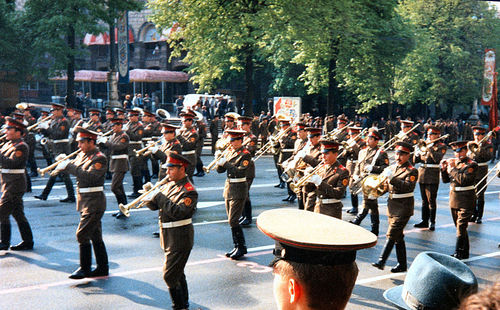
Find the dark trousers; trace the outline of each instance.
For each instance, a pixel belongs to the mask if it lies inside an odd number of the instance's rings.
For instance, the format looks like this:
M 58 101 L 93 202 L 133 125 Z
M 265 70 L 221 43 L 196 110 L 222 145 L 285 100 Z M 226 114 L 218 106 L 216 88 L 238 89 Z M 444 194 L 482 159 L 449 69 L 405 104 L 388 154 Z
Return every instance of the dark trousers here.
M 115 196 L 118 203 L 119 204 L 127 205 L 127 199 L 123 185 L 123 180 L 126 173 L 125 171 L 123 172 L 113 172 L 111 184 L 111 190 Z
M 68 197 L 75 197 L 73 184 L 70 178 L 69 174 L 68 174 L 64 172 L 59 172 L 58 176 L 62 178 L 65 184 L 66 189 Z M 50 193 L 52 188 L 56 181 L 57 177 L 57 176 L 53 176 L 51 175 L 42 193 L 42 196 L 47 197 Z
M 421 194 L 422 202 L 422 220 L 427 223 L 430 221 L 431 223 L 435 223 L 436 213 L 437 209 L 437 205 L 436 201 L 439 184 L 424 184 L 420 183 L 419 185 Z

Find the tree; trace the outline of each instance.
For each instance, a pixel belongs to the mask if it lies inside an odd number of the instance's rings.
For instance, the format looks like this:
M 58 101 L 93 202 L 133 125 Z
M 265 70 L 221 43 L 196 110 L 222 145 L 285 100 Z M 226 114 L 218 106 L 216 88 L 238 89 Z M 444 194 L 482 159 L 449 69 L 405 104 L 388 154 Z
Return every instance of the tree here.
M 404 60 L 402 65 L 397 71 L 396 91 L 395 96 L 400 103 L 407 105 L 422 103 L 430 105 L 434 104 L 442 112 L 450 112 L 453 107 L 469 109 L 473 101 L 480 95 L 482 78 L 484 48 L 499 48 L 500 36 L 497 31 L 500 21 L 495 17 L 496 11 L 488 9 L 487 2 L 472 0 L 404 0 L 398 9 L 401 15 L 406 17 L 408 24 L 413 27 L 416 35 L 416 44 L 414 49 Z
M 179 30 L 172 35 L 169 42 L 173 50 L 172 57 L 180 57 L 183 52 L 187 52 L 184 61 L 190 64 L 189 71 L 192 75 L 191 79 L 197 86 L 199 91 L 210 91 L 224 79 L 238 79 L 243 72 L 244 88 L 244 101 L 245 113 L 251 115 L 255 88 L 254 73 L 256 64 L 258 64 L 260 57 L 262 38 L 269 23 L 264 18 L 264 13 L 269 7 L 266 0 L 208 0 L 204 1 L 190 0 L 179 1 L 156 0 L 148 2 L 153 11 L 152 21 L 160 28 L 168 28 L 176 21 L 179 25 Z

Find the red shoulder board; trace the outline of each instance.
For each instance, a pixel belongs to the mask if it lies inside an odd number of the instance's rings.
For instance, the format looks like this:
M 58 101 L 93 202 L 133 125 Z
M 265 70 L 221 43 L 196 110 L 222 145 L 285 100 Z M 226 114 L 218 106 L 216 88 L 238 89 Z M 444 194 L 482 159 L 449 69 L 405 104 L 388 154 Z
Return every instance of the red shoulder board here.
M 245 147 L 243 150 L 243 153 L 248 154 L 249 154 L 249 152 Z
M 364 145 L 364 147 L 363 145 L 361 149 L 366 149 L 367 147 L 367 145 Z
M 469 158 L 467 163 L 470 164 L 474 162 L 474 161 L 470 159 Z
M 176 139 L 173 144 L 180 144 L 180 142 Z
M 346 170 L 346 168 L 341 164 L 337 167 L 340 168 L 342 170 Z
M 193 185 L 191 183 L 187 182 L 184 186 L 185 189 L 189 191 L 193 191 L 194 189 Z
M 99 156 L 106 156 L 101 152 L 99 150 L 99 153 L 98 151 L 96 155 Z
M 381 149 L 380 154 L 385 153 L 385 152 L 386 151 L 382 150 Z
M 197 133 L 197 131 L 193 128 L 195 127 L 192 127 L 191 132 L 193 133 Z
M 414 167 L 410 164 L 408 167 L 408 169 L 414 169 Z

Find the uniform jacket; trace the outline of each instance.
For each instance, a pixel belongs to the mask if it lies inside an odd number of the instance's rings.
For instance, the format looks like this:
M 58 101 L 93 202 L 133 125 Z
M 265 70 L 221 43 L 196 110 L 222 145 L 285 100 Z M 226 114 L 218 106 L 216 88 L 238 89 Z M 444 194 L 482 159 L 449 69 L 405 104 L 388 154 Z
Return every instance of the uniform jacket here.
M 248 133 L 244 136 L 243 143 L 248 152 L 250 153 L 251 157 L 255 156 L 255 153 L 257 149 L 257 137 L 251 133 Z M 249 166 L 247 170 L 247 179 L 254 179 L 255 177 L 255 165 L 253 160 L 251 160 Z
M 89 120 L 87 129 L 92 131 L 99 132 L 103 132 L 103 126 L 101 122 L 100 121 L 96 122 L 90 121 Z
M 290 130 L 286 135 L 279 140 L 280 150 L 279 159 L 278 163 L 282 163 L 292 155 L 294 148 L 295 142 L 297 139 L 297 134 L 294 130 Z
M 29 146 L 21 139 L 6 142 L 0 150 L 0 164 L 2 169 L 25 169 L 29 153 Z M 5 173 L 1 172 L 2 193 L 24 193 L 26 190 L 26 173 Z
M 365 166 L 371 165 L 374 157 L 378 151 L 378 147 L 372 148 L 368 146 L 360 150 L 358 157 L 358 162 L 355 168 L 353 175 L 358 175 L 362 176 L 364 174 L 364 170 Z M 381 150 L 378 156 L 372 169 L 371 174 L 380 174 L 389 164 L 389 159 L 387 153 Z
M 439 184 L 440 178 L 440 168 L 431 167 L 427 167 L 427 164 L 434 165 L 439 165 L 442 159 L 446 152 L 447 148 L 445 144 L 441 142 L 437 142 L 424 154 L 418 157 L 415 157 L 415 163 L 423 163 L 418 169 L 419 177 L 418 182 L 422 184 Z
M 135 154 L 132 150 L 138 150 L 142 148 L 142 140 L 144 132 L 144 127 L 142 123 L 140 122 L 130 122 L 128 130 L 126 132 L 130 140 L 129 141 L 129 145 L 128 150 L 129 156 L 135 156 Z
M 477 152 L 471 154 L 470 158 L 475 161 L 478 165 L 476 176 L 476 182 L 480 181 L 488 172 L 488 165 L 489 161 L 493 158 L 493 147 L 492 143 L 488 142 L 483 142 L 479 147 Z
M 192 127 L 188 129 L 184 127 L 180 129 L 179 134 L 177 137 L 182 146 L 182 150 L 183 152 L 195 150 L 196 148 L 197 143 L 198 139 L 198 134 L 196 128 Z
M 322 177 L 322 181 L 316 189 L 316 194 L 317 198 L 315 210 L 319 210 L 319 213 L 329 215 L 333 215 L 330 211 L 342 209 L 342 204 L 340 201 L 335 203 L 324 203 L 322 199 L 334 199 L 341 200 L 349 183 L 349 171 L 337 161 L 331 165 L 326 165 L 327 167 L 325 171 L 319 176 Z
M 103 191 L 84 193 L 80 193 L 80 189 L 95 187 L 104 186 L 105 176 L 107 164 L 106 156 L 96 148 L 95 149 L 87 153 L 80 152 L 74 160 L 69 163 L 65 170 L 69 173 L 76 176 L 77 182 L 77 210 L 83 213 L 104 212 L 106 208 L 106 199 Z
M 317 166 L 317 165 L 321 163 L 321 146 L 319 142 L 316 146 L 311 147 L 308 154 L 303 158 L 303 161 L 313 168 Z M 311 197 L 315 195 L 316 193 L 316 189 L 314 185 L 310 183 L 307 183 L 303 188 L 304 197 L 307 196 Z
M 162 166 L 166 161 L 168 157 L 167 154 L 169 152 L 174 152 L 181 155 L 182 149 L 180 142 L 175 138 L 170 141 L 168 141 L 160 145 L 159 151 L 153 154 L 152 155 L 154 159 L 160 160 L 161 166 L 160 164 L 159 176 L 159 180 L 163 179 L 166 175 L 166 169 Z
M 118 133 L 114 133 L 108 140 L 105 145 L 106 149 L 108 149 L 110 154 L 110 159 L 109 172 L 124 172 L 129 170 L 128 158 L 113 158 L 114 155 L 127 155 L 128 153 L 129 142 L 129 138 L 127 134 L 123 131 Z
M 50 124 L 48 129 L 42 130 L 42 133 L 50 139 L 52 140 L 53 150 L 53 155 L 57 155 L 63 153 L 69 154 L 70 151 L 69 146 L 69 142 L 54 143 L 54 141 L 68 139 L 69 130 L 70 128 L 69 121 L 64 117 L 60 117 L 51 120 Z
M 450 183 L 450 198 L 449 200 L 450 208 L 455 209 L 465 209 L 473 211 L 475 207 L 476 195 L 474 189 L 463 191 L 458 191 L 454 189 L 457 187 L 463 187 L 474 186 L 478 167 L 477 163 L 466 156 L 464 159 L 460 160 L 454 168 L 453 168 L 449 174 L 446 169 L 441 170 L 442 179 L 444 183 Z
M 250 152 L 243 147 L 231 153 L 227 158 L 227 162 L 223 166 L 217 165 L 217 172 L 220 173 L 227 172 L 227 177 L 223 194 L 225 199 L 232 200 L 242 200 L 247 198 L 248 194 L 248 187 L 247 182 L 238 182 L 234 183 L 230 182 L 230 179 L 235 179 L 246 178 L 248 169 L 252 160 Z
M 144 132 L 143 137 L 160 137 L 161 135 L 161 133 L 160 122 L 155 120 L 154 122 L 148 123 L 144 125 Z
M 147 206 L 152 210 L 159 210 L 159 223 L 169 223 L 192 218 L 196 210 L 198 194 L 194 187 L 189 181 L 187 177 L 185 177 L 177 182 L 171 181 L 162 187 L 161 190 Z M 161 246 L 164 251 L 190 250 L 193 246 L 194 236 L 193 224 L 186 225 L 170 228 L 160 228 L 160 234 Z
M 408 162 L 400 165 L 389 167 L 393 172 L 393 176 L 389 183 L 389 194 L 387 214 L 389 216 L 401 216 L 403 217 L 412 216 L 414 211 L 414 197 L 398 198 L 392 198 L 392 194 L 400 194 L 413 193 L 415 188 L 418 177 L 418 170 Z

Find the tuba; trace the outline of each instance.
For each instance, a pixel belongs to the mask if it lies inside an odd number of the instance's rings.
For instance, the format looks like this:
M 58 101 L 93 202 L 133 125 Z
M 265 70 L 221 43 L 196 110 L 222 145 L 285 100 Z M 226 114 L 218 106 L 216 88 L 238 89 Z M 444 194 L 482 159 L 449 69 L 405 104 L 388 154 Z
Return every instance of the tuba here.
M 362 184 L 361 190 L 365 196 L 371 199 L 376 199 L 385 194 L 388 190 L 387 178 L 381 174 L 379 175 L 372 174 L 367 176 L 367 177 L 363 179 Z
M 169 119 L 170 117 L 170 116 L 169 112 L 164 109 L 157 109 L 156 111 L 156 115 L 162 120 Z

